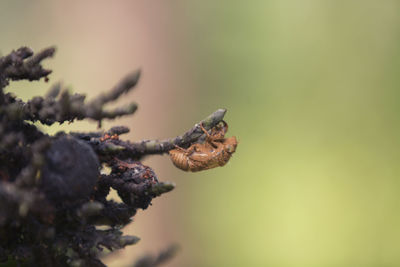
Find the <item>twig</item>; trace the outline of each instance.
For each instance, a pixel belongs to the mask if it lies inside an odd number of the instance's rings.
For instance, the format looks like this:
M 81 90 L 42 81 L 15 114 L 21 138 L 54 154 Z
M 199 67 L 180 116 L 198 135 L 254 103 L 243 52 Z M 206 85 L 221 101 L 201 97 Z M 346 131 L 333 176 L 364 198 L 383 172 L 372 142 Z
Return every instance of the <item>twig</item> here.
M 178 250 L 179 250 L 179 246 L 177 245 L 171 245 L 165 250 L 160 252 L 159 255 L 155 256 L 150 255 L 146 255 L 138 260 L 133 266 L 134 267 L 155 267 L 165 263 L 175 256 Z
M 4 77 L 13 80 L 17 80 L 26 79 L 31 81 L 33 80 L 37 80 L 50 74 L 52 70 L 45 69 L 40 65 L 41 61 L 46 58 L 52 57 L 55 52 L 55 47 L 50 47 L 45 49 L 33 55 L 33 51 L 29 48 L 23 47 L 15 51 L 14 51 L 0 62 L 0 68 L 3 73 Z
M 111 128 L 107 131 L 101 131 L 85 133 L 81 132 L 70 132 L 69 134 L 75 137 L 80 139 L 89 140 L 92 138 L 100 138 L 107 134 L 107 135 L 111 136 L 114 135 L 120 135 L 128 133 L 130 131 L 128 127 L 122 126 L 116 126 Z
M 112 110 L 105 110 L 104 105 L 116 99 L 123 94 L 131 90 L 137 83 L 140 75 L 140 71 L 137 71 L 127 76 L 112 89 L 109 93 L 103 94 L 86 104 L 85 101 L 85 95 L 79 94 L 75 94 L 71 95 L 68 90 L 64 90 L 60 95 L 58 99 L 55 98 L 60 90 L 60 85 L 53 86 L 48 93 L 48 97 L 35 97 L 26 103 L 21 101 L 17 102 L 23 110 L 23 119 L 33 121 L 39 121 L 44 124 L 50 125 L 56 122 L 62 123 L 66 121 L 71 122 L 76 119 L 81 120 L 85 118 L 90 118 L 101 123 L 102 119 L 112 119 L 117 117 L 131 114 L 135 112 L 137 108 L 137 104 L 135 103 L 128 104 L 127 106 L 116 108 Z
M 200 127 L 201 123 L 205 129 L 209 130 L 221 122 L 226 112 L 226 109 L 219 109 L 203 120 L 196 124 L 188 131 L 182 135 L 174 138 L 162 140 L 145 140 L 132 143 L 128 141 L 109 139 L 103 142 L 97 137 L 92 138 L 88 141 L 86 136 L 74 135 L 86 140 L 94 149 L 98 154 L 106 158 L 113 157 L 117 157 L 121 159 L 128 158 L 137 159 L 145 155 L 166 153 L 170 150 L 176 148 L 174 146 L 187 147 L 198 140 L 204 133 Z
M 171 139 L 161 140 L 162 141 L 154 140 L 148 140 L 132 144 L 133 147 L 144 148 L 144 154 L 156 154 L 165 153 L 174 148 L 175 148 L 175 145 L 182 147 L 187 147 L 192 143 L 197 141 L 204 133 L 200 127 L 201 123 L 205 129 L 209 130 L 217 125 L 222 121 L 224 116 L 226 112 L 226 109 L 219 109 L 210 115 L 205 119 L 198 123 L 188 131 L 182 135 Z
M 22 47 L 16 50 L 17 51 L 14 50 L 8 55 L 4 57 L 0 58 L 0 69 L 2 70 L 7 67 L 13 64 L 22 64 L 22 60 L 23 60 L 33 55 L 33 53 L 34 53 L 32 49 L 28 47 Z
M 131 89 L 136 86 L 137 83 L 140 77 L 141 72 L 142 71 L 138 70 L 128 75 L 123 79 L 113 88 L 108 92 L 100 95 L 89 103 L 89 105 L 97 106 L 96 105 L 102 106 L 107 103 L 115 100 L 121 96 L 122 94 L 126 93 Z
M 59 94 L 61 90 L 62 84 L 61 82 L 58 82 L 54 84 L 48 91 L 45 96 L 45 98 L 56 98 Z

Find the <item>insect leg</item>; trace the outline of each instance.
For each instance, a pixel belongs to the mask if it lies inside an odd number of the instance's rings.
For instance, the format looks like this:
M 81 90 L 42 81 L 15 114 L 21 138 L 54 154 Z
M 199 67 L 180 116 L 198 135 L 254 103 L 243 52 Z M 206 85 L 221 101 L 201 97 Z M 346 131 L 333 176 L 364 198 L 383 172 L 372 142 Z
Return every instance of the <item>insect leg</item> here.
M 179 146 L 174 144 L 175 148 L 178 150 L 183 151 L 181 152 L 186 152 L 186 149 L 185 149 L 181 147 L 179 147 Z
M 195 151 L 195 147 L 193 146 L 192 146 L 187 149 L 185 149 L 176 145 L 174 145 L 176 149 L 183 152 L 187 155 L 191 154 Z
M 207 136 L 207 138 L 212 139 L 212 137 L 205 128 L 204 128 L 202 123 L 201 122 L 200 127 Z
M 226 121 L 222 120 L 221 122 L 223 123 L 223 135 L 224 137 L 227 132 L 228 130 L 228 123 L 227 125 Z
M 202 129 L 207 136 L 206 141 L 211 144 L 214 148 L 218 148 L 219 143 L 217 142 L 216 141 L 220 139 L 220 138 L 210 135 L 206 129 L 204 128 L 202 124 L 200 124 L 201 129 Z

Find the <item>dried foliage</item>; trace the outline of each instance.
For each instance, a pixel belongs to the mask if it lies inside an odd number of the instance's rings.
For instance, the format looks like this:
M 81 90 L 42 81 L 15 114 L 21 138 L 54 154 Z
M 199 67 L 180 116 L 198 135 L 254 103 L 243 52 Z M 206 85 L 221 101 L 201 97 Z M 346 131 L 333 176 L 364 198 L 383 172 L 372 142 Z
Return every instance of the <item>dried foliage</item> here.
M 48 125 L 59 122 L 89 119 L 97 121 L 100 127 L 102 119 L 110 119 L 134 113 L 137 107 L 135 103 L 111 110 L 105 109 L 105 105 L 115 100 L 135 87 L 141 74 L 138 70 L 123 79 L 107 93 L 87 102 L 83 94 L 72 94 L 56 83 L 44 97 L 35 97 L 25 102 L 4 90 L 10 81 L 23 80 L 46 80 L 51 71 L 42 67 L 41 61 L 54 55 L 55 48 L 48 48 L 36 53 L 25 46 L 0 59 L 0 261 L 9 266 L 105 266 L 98 258 L 104 249 L 112 251 L 138 242 L 140 238 L 123 235 L 120 229 L 130 222 L 138 209 L 146 209 L 154 198 L 172 190 L 174 185 L 168 182 L 160 182 L 151 168 L 139 162 L 145 155 L 166 153 L 177 146 L 186 148 L 205 136 L 198 124 L 181 136 L 165 140 L 149 140 L 134 142 L 121 140 L 119 136 L 129 131 L 127 127 L 119 126 L 106 131 L 68 134 L 61 132 L 54 136 L 50 136 L 40 131 L 33 123 L 38 122 Z M 156 266 L 163 262 L 176 250 L 170 249 L 153 258 L 149 256 L 138 262 L 136 266 Z M 223 118 L 225 111 L 221 108 L 200 123 L 208 130 L 216 126 Z M 123 202 L 118 203 L 106 198 L 112 188 L 117 191 Z M 101 170 L 105 165 L 111 169 L 110 174 L 101 174 Z M 97 225 L 108 226 L 107 230 L 101 230 Z

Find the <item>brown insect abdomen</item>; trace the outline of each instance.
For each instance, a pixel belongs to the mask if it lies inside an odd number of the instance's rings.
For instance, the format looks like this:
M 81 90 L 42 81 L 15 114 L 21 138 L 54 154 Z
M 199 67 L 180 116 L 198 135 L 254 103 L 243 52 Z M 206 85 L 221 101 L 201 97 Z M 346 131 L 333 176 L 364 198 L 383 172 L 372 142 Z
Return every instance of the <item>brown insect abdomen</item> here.
M 194 172 L 196 172 L 208 169 L 211 167 L 208 164 L 208 162 L 200 162 L 194 161 L 190 158 L 188 159 L 189 171 Z
M 178 168 L 185 171 L 189 171 L 189 165 L 187 156 L 181 151 L 180 151 L 176 149 L 172 149 L 174 150 L 170 150 L 169 153 L 171 159 L 174 165 Z

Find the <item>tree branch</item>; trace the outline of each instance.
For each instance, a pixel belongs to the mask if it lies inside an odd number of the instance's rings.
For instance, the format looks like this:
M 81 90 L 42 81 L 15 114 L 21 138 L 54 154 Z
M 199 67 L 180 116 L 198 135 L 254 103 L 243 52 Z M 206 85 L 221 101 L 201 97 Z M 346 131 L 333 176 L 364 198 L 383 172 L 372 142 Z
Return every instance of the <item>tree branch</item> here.
M 90 118 L 99 122 L 100 125 L 102 119 L 112 119 L 117 117 L 131 114 L 135 112 L 137 108 L 137 104 L 135 103 L 128 104 L 127 106 L 117 108 L 110 110 L 105 110 L 104 105 L 111 101 L 115 100 L 123 94 L 133 89 L 137 83 L 140 76 L 140 71 L 137 71 L 128 75 L 120 82 L 108 93 L 103 94 L 86 104 L 85 101 L 85 95 L 79 94 L 75 94 L 71 95 L 66 89 L 59 96 L 60 86 L 62 85 L 56 84 L 50 89 L 46 98 L 40 97 L 35 97 L 26 103 L 21 101 L 17 102 L 22 106 L 24 114 L 22 119 L 33 121 L 39 121 L 44 124 L 50 125 L 56 122 L 62 123 L 66 121 L 71 122 L 76 119 L 81 120 L 85 118 Z M 34 62 L 40 59 L 32 59 Z M 54 98 L 58 96 L 58 100 Z
M 35 54 L 33 52 L 30 48 L 24 47 L 14 51 L 10 54 L 2 59 L 0 63 L 0 69 L 3 73 L 4 77 L 13 80 L 17 80 L 26 79 L 30 81 L 39 79 L 46 76 L 51 73 L 51 70 L 45 69 L 40 65 L 41 61 L 47 58 L 52 57 L 55 52 L 55 47 L 50 47 L 45 49 Z
M 91 133 L 84 135 L 77 133 L 73 133 L 74 136 L 85 140 L 91 145 L 98 154 L 106 158 L 117 157 L 121 159 L 128 158 L 137 159 L 145 155 L 166 153 L 170 150 L 175 148 L 175 146 L 186 147 L 199 140 L 204 134 L 200 127 L 201 123 L 205 129 L 209 130 L 217 125 L 222 121 L 227 109 L 219 109 L 203 120 L 196 124 L 189 130 L 182 135 L 174 138 L 162 140 L 145 140 L 138 142 L 130 143 L 132 142 L 115 139 L 110 139 L 103 141 L 97 136 L 96 138 L 96 133 Z

